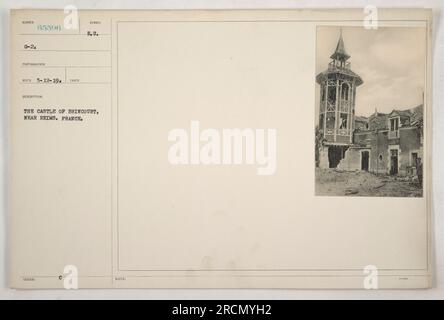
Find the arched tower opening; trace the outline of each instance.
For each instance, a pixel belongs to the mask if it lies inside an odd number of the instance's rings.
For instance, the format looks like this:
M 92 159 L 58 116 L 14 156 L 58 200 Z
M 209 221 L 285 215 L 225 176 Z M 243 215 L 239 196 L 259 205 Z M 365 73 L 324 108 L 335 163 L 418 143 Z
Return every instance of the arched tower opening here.
M 327 167 L 336 167 L 348 148 L 353 142 L 354 121 L 355 107 L 356 88 L 363 84 L 361 77 L 351 70 L 351 65 L 348 60 L 352 57 L 347 53 L 341 29 L 336 49 L 330 57 L 331 60 L 326 70 L 317 75 L 316 80 L 320 88 L 320 97 L 318 130 L 319 129 L 323 138 L 323 145 L 328 156 L 329 161 Z

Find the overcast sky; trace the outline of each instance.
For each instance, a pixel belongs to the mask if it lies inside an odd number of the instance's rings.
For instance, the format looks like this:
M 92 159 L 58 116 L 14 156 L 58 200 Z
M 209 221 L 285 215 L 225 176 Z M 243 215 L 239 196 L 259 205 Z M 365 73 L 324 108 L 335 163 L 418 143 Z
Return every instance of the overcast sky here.
M 343 35 L 346 51 L 350 55 L 351 69 L 356 73 L 360 75 L 364 82 L 357 90 L 356 104 L 355 109 L 356 115 L 362 115 L 367 116 L 374 113 L 376 107 L 379 112 L 389 113 L 394 109 L 407 109 L 422 104 L 425 77 L 426 29 L 422 28 L 402 27 L 404 28 L 392 27 L 380 28 L 376 30 L 367 30 L 361 27 L 342 27 Z M 330 55 L 334 52 L 339 38 L 340 28 L 332 27 L 319 27 L 317 33 L 317 51 L 316 68 L 317 74 L 325 70 L 330 60 Z M 319 85 L 317 85 L 317 101 L 318 100 Z

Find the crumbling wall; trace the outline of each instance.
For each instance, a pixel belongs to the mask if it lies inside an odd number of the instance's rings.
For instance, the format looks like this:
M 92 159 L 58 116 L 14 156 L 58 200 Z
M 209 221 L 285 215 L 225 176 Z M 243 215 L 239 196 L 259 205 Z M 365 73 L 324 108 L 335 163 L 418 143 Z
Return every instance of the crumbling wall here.
M 351 148 L 347 149 L 345 153 L 344 157 L 339 163 L 337 167 L 338 170 L 351 171 L 361 170 L 361 160 L 360 151 L 361 149 L 351 147 Z
M 353 141 L 355 144 L 363 146 L 363 145 L 367 145 L 369 142 L 369 140 L 373 134 L 373 132 L 367 131 L 365 132 L 357 132 L 354 134 L 354 138 Z
M 419 129 L 415 127 L 405 127 L 399 129 L 399 138 L 395 139 L 388 139 L 388 130 L 384 130 L 361 132 L 354 133 L 354 142 L 357 146 L 351 148 L 346 152 L 345 157 L 338 166 L 338 169 L 350 171 L 355 170 L 361 170 L 361 165 L 360 150 L 370 149 L 369 168 L 370 172 L 382 174 L 390 174 L 390 155 L 389 150 L 390 146 L 399 146 L 399 152 L 398 156 L 399 160 L 398 175 L 402 175 L 411 174 L 414 170 L 415 164 L 412 163 L 411 157 L 411 152 L 417 152 L 418 156 L 422 158 L 422 147 Z
M 388 135 L 388 131 L 380 131 L 373 135 L 376 136 L 372 140 L 371 146 L 370 161 L 370 171 L 374 173 L 388 174 L 390 169 L 390 165 L 388 161 L 388 152 L 389 144 Z
M 415 127 L 409 127 L 411 128 L 400 129 L 400 143 L 399 141 L 400 154 L 399 164 L 400 164 L 399 172 L 401 175 L 405 175 L 412 171 L 411 168 L 416 166 L 411 161 L 411 152 L 418 152 L 418 156 L 422 158 L 422 149 L 419 132 L 418 131 L 419 129 Z
M 324 146 L 325 147 L 322 147 L 319 153 L 319 168 L 327 169 L 329 168 L 328 151 L 328 147 Z

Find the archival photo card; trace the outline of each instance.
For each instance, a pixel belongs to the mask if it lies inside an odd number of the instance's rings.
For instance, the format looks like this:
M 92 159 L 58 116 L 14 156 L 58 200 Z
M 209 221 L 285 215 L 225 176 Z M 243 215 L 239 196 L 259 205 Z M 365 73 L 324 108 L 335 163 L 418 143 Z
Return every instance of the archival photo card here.
M 431 237 L 431 11 L 423 9 L 380 9 L 368 25 L 368 14 L 361 9 L 333 10 L 190 10 L 176 11 L 19 9 L 11 11 L 11 178 L 10 287 L 22 289 L 57 288 L 424 288 L 432 286 Z

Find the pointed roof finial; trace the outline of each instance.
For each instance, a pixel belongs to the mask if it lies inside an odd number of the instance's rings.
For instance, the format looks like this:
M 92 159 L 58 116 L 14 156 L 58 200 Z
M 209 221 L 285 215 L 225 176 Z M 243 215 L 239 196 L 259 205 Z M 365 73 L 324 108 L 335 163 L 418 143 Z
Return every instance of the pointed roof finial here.
M 340 28 L 340 35 L 337 46 L 335 51 L 331 56 L 332 59 L 336 60 L 345 61 L 349 59 L 350 57 L 350 55 L 348 55 L 345 49 L 345 47 L 342 32 L 342 28 Z

